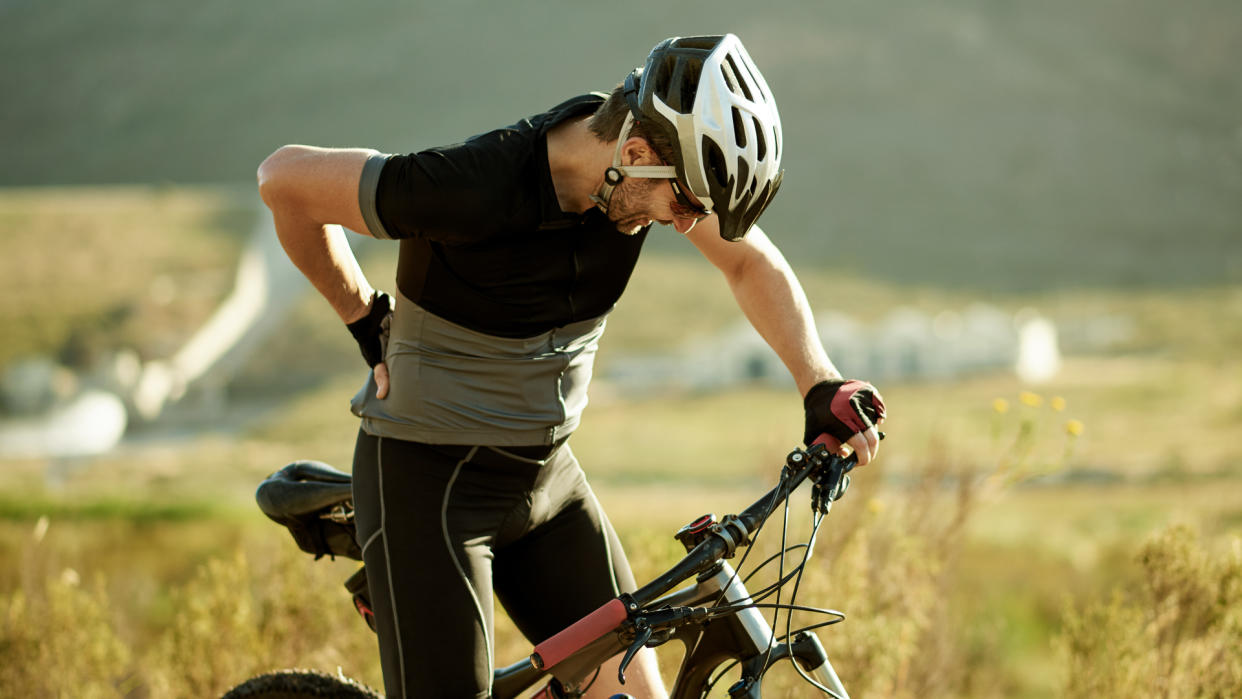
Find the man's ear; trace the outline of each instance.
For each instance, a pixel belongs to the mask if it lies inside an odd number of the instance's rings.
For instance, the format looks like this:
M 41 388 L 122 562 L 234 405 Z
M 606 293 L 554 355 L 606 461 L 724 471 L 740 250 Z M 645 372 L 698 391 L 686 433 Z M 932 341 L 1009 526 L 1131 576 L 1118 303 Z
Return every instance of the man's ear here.
M 623 165 L 658 165 L 661 161 L 647 140 L 638 136 L 632 136 L 626 140 L 622 146 L 621 159 Z

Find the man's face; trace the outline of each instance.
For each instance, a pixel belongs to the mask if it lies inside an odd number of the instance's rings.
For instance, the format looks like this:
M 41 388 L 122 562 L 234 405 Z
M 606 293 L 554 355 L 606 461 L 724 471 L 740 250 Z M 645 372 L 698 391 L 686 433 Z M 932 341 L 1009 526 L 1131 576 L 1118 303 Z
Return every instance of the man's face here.
M 679 233 L 686 234 L 691 230 L 700 218 L 695 211 L 679 204 L 669 180 L 631 177 L 622 181 L 613 192 L 608 214 L 609 218 L 614 221 L 618 230 L 628 235 L 635 235 L 644 227 L 656 222 L 673 226 Z

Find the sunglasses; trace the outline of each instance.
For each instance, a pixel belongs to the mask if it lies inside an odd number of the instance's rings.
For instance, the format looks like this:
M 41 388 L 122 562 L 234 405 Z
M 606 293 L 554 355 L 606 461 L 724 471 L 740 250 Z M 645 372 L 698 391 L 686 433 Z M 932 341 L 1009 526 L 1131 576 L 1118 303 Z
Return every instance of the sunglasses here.
M 685 193 L 677 179 L 670 179 L 669 181 L 675 195 L 676 201 L 670 204 L 670 208 L 676 217 L 686 219 L 693 219 L 697 222 L 702 220 L 712 213 L 711 211 L 693 203 Z

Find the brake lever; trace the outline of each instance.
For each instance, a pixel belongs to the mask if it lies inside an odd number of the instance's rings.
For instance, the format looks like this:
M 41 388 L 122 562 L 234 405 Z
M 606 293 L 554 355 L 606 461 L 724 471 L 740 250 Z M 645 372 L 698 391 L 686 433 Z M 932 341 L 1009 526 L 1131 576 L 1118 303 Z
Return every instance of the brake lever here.
M 650 625 L 643 624 L 635 626 L 635 639 L 626 652 L 618 668 L 618 679 L 621 685 L 625 685 L 625 671 L 628 666 L 638 651 L 645 646 L 652 636 L 653 630 Z
M 836 464 L 831 468 L 825 476 L 815 479 L 812 487 L 811 502 L 813 511 L 825 515 L 829 513 L 833 503 L 844 495 L 850 484 L 850 478 L 847 474 L 854 464 L 847 459 L 838 459 Z
M 670 629 L 689 623 L 703 623 L 710 615 L 710 610 L 702 607 L 673 607 L 662 609 L 639 612 L 633 620 L 635 639 L 627 650 L 618 668 L 618 678 L 621 684 L 625 683 L 625 670 L 639 650 L 650 642 L 656 629 Z M 660 642 L 668 639 L 663 637 Z
M 833 503 L 843 497 L 850 484 L 850 478 L 848 474 L 857 464 L 857 453 L 852 453 L 847 457 L 842 458 L 830 453 L 826 453 L 826 447 L 822 444 L 815 445 L 823 451 L 817 453 L 815 458 L 828 458 L 833 460 L 831 466 L 826 472 L 820 471 L 818 476 L 813 476 L 812 501 L 813 511 L 823 515 L 829 514 Z M 886 436 L 884 432 L 879 432 L 879 439 L 883 440 Z

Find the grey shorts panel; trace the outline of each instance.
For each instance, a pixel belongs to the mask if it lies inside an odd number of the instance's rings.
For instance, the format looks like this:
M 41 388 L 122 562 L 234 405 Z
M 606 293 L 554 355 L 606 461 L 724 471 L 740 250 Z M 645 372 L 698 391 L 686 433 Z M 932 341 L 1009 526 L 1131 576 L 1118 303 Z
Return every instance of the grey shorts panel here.
M 389 395 L 383 401 L 376 397 L 373 376 L 351 402 L 353 412 L 364 419 L 363 428 L 372 435 L 436 444 L 486 444 L 497 446 L 550 444 L 566 438 L 576 427 L 585 407 L 597 344 L 606 326 L 603 317 L 579 322 L 528 338 L 503 338 L 480 333 L 437 317 L 398 293 L 386 360 L 391 380 Z

